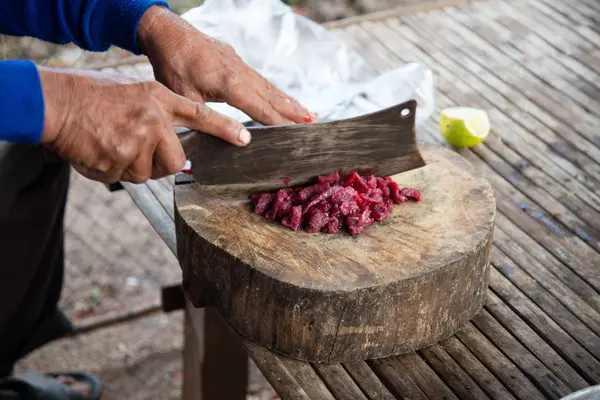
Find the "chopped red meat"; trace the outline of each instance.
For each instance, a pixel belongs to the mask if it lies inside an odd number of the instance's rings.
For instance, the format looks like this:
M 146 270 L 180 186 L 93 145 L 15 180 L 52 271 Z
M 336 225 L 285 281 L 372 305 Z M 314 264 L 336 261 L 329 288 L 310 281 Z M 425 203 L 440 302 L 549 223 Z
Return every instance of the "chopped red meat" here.
M 350 232 L 354 237 L 363 231 L 374 222 L 373 218 L 371 216 L 371 208 L 364 208 L 360 213 L 349 215 L 346 220 L 347 225 Z
M 293 189 L 287 188 L 278 191 L 271 207 L 264 215 L 266 219 L 272 220 L 283 216 L 288 213 L 292 205 L 292 196 L 294 192 Z
M 354 188 L 350 187 L 346 187 L 342 189 L 344 190 L 340 190 L 335 193 L 333 193 L 331 197 L 331 201 L 335 204 L 339 204 L 344 202 L 353 201 L 358 197 L 358 193 L 357 192 Z
M 335 173 L 327 176 L 319 176 L 318 178 L 318 182 L 319 184 L 326 183 L 330 185 L 332 185 L 338 183 L 340 179 L 340 176 L 338 172 Z
M 342 228 L 341 223 L 337 217 L 332 216 L 327 224 L 323 229 L 324 234 L 325 233 L 329 233 L 330 234 L 339 232 Z
M 400 194 L 405 197 L 413 199 L 417 201 L 421 201 L 421 194 L 419 190 L 408 188 L 404 188 L 400 190 Z
M 336 218 L 340 224 L 343 219 L 343 215 L 339 205 L 337 204 L 333 204 L 330 210 L 330 214 L 332 218 Z
M 308 225 L 306 231 L 310 233 L 316 233 L 321 231 L 329 222 L 330 218 L 328 213 L 318 211 L 314 212 L 309 220 Z
M 309 209 L 308 210 L 305 206 L 303 213 L 306 214 L 309 219 L 317 213 L 330 215 L 328 213 L 331 208 L 331 204 L 325 201 L 323 201 L 318 203 Z
M 364 193 L 368 191 L 369 187 L 365 181 L 363 177 L 361 177 L 357 172 L 353 172 L 345 177 L 343 181 L 343 186 L 351 186 L 359 192 Z
M 336 233 L 346 228 L 354 237 L 376 222 L 382 222 L 389 218 L 395 204 L 403 204 L 409 199 L 422 202 L 421 192 L 417 189 L 403 188 L 390 177 L 376 177 L 372 175 L 362 176 L 355 171 L 343 177 L 337 172 L 327 176 L 320 176 L 315 184 L 305 187 L 281 189 L 275 193 L 262 193 L 251 196 L 250 203 L 256 213 L 270 220 L 278 221 L 284 226 L 295 231 L 302 229 L 310 233 Z
M 390 211 L 384 203 L 383 202 L 378 204 L 374 204 L 371 208 L 371 215 L 375 221 L 380 222 L 384 221 L 385 220 L 389 217 Z
M 341 203 L 339 207 L 342 214 L 342 215 L 347 216 L 353 214 L 354 214 L 360 211 L 360 208 L 356 201 L 352 200 L 353 201 L 349 201 Z
M 373 204 L 379 204 L 383 203 L 383 193 L 381 189 L 374 188 L 369 190 L 367 193 L 361 193 L 360 196 L 363 201 Z
M 366 183 L 370 190 L 371 189 L 375 189 L 377 186 L 377 179 L 375 176 L 371 175 L 370 175 L 366 177 Z
M 333 195 L 341 191 L 345 190 L 346 189 L 340 186 L 334 186 L 321 193 L 316 196 L 307 204 L 306 205 L 304 209 L 304 213 L 305 213 L 312 207 L 317 204 L 321 202 L 327 201 Z
M 254 212 L 262 216 L 266 212 L 276 194 L 266 193 L 260 193 L 262 194 L 253 195 L 251 199 L 251 204 L 255 207 Z
M 290 214 L 283 217 L 281 223 L 285 226 L 295 231 L 297 231 L 300 229 L 302 221 L 302 205 L 292 206 Z
M 385 177 L 387 178 L 376 178 L 377 182 L 377 187 L 381 190 L 382 190 L 384 197 L 389 197 L 390 195 L 390 190 L 389 185 L 393 180 L 389 177 Z
M 298 197 L 300 202 L 305 202 L 310 199 L 313 195 L 322 193 L 330 187 L 330 183 L 325 182 L 321 182 L 304 188 L 298 191 Z
M 384 200 L 384 204 L 385 204 L 387 208 L 389 213 L 391 213 L 393 210 L 394 206 L 394 202 L 389 198 L 385 198 Z
M 390 196 L 393 201 L 398 204 L 401 204 L 406 202 L 407 198 L 403 195 L 401 193 L 401 188 L 397 182 L 393 181 L 392 181 L 388 183 L 388 187 L 390 191 Z

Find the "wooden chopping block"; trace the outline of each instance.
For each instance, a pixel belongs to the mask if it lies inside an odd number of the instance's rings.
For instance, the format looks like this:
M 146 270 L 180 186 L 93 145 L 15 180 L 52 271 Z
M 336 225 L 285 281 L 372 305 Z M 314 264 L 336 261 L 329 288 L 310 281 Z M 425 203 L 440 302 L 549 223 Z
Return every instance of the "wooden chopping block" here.
M 238 333 L 252 341 L 287 356 L 312 362 L 334 363 L 385 357 L 405 353 L 431 345 L 455 333 L 483 307 L 488 281 L 492 237 L 496 208 L 491 186 L 474 173 L 468 163 L 456 153 L 440 148 L 421 148 L 426 166 L 393 176 L 400 185 L 420 189 L 424 200 L 397 205 L 387 221 L 372 226 L 355 238 L 346 233 L 332 235 L 295 232 L 252 213 L 246 199 L 230 197 L 194 183 L 175 186 L 175 214 L 178 256 L 183 272 L 183 285 L 186 295 L 195 306 L 212 305 Z

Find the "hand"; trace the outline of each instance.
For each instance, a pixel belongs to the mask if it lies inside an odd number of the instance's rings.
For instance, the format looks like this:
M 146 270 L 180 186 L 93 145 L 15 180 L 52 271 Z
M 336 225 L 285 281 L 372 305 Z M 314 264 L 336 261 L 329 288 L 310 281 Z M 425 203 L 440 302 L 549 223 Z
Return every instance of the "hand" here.
M 156 179 L 178 172 L 184 167 L 186 158 L 173 126 L 181 126 L 212 133 L 236 145 L 245 145 L 250 139 L 249 133 L 241 124 L 212 111 L 206 106 L 173 93 L 158 82 L 141 82 L 118 75 L 96 72 L 60 70 L 39 67 L 40 76 L 45 103 L 45 123 L 41 143 L 57 151 L 60 156 L 73 162 L 74 168 L 88 178 L 106 183 L 113 183 L 121 180 L 140 184 L 150 178 Z
M 155 78 L 173 91 L 199 103 L 210 102 L 224 102 L 244 112 L 254 120 L 265 125 L 311 122 L 315 117 L 296 101 L 279 90 L 241 60 L 232 47 L 203 34 L 177 15 L 162 7 L 152 6 L 141 19 L 138 31 L 138 39 L 143 53 L 147 55 L 154 69 Z

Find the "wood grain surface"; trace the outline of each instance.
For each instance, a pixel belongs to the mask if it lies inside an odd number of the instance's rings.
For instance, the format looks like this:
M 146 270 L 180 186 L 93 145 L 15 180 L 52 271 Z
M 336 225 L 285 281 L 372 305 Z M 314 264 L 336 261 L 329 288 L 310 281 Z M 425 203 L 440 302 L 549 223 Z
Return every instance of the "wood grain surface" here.
M 250 212 L 247 201 L 195 184 L 175 186 L 175 213 L 178 253 L 183 272 L 184 290 L 193 303 L 213 305 L 231 326 L 244 336 L 262 345 L 295 358 L 316 362 L 335 362 L 367 359 L 403 353 L 423 347 L 452 334 L 482 307 L 487 286 L 492 234 L 495 216 L 495 201 L 488 183 L 475 175 L 461 157 L 445 149 L 423 148 L 422 152 L 427 166 L 392 176 L 401 185 L 418 188 L 423 193 L 423 202 L 398 205 L 387 222 L 373 226 L 354 239 L 346 233 L 330 235 L 291 231 Z

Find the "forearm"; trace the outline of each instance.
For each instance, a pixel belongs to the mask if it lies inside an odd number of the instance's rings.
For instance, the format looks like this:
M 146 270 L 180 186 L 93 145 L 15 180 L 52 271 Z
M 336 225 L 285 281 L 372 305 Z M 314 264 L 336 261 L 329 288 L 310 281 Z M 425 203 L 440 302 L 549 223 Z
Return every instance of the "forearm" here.
M 62 44 L 71 42 L 86 50 L 95 51 L 103 51 L 114 45 L 130 51 L 136 54 L 140 54 L 137 42 L 137 33 L 139 22 L 146 11 L 153 5 L 160 5 L 168 8 L 168 3 L 164 0 L 3 0 L 0 6 L 0 33 L 21 36 L 32 36 L 50 42 Z
M 114 44 L 139 55 L 138 38 L 138 30 L 142 31 L 141 18 L 151 9 L 155 5 L 169 7 L 163 0 L 30 0 L 4 0 L 0 7 L 0 33 L 34 36 L 43 40 L 59 43 L 73 42 L 85 49 L 101 51 Z M 44 130 L 45 114 L 45 101 L 39 71 L 32 62 L 23 60 L 0 61 L 0 141 L 19 142 L 39 144 Z
M 39 143 L 44 128 L 44 102 L 39 75 L 35 64 L 29 61 L 1 61 L 0 66 L 0 140 L 11 142 L 22 142 L 35 144 Z

